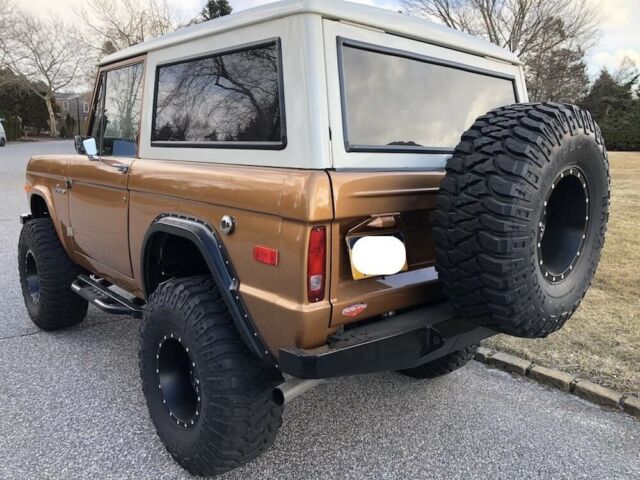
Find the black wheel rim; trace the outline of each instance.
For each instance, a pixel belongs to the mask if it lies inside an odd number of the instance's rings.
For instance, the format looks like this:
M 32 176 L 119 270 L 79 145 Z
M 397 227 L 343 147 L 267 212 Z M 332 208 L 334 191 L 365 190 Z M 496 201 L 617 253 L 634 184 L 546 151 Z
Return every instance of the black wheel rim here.
M 39 300 L 40 290 L 40 281 L 38 273 L 37 265 L 33 253 L 29 250 L 26 255 L 25 258 L 26 287 L 32 302 L 35 304 L 37 304 Z
M 188 347 L 181 336 L 174 332 L 167 332 L 159 339 L 156 355 L 156 373 L 158 377 L 158 384 L 163 403 L 166 407 L 171 418 L 179 427 L 190 428 L 194 426 L 199 418 L 201 398 L 200 389 L 200 383 L 195 362 Z
M 538 224 L 537 250 L 540 269 L 547 282 L 556 283 L 564 281 L 574 270 L 583 252 L 585 242 L 589 224 L 589 187 L 584 172 L 579 168 L 574 166 L 567 168 L 560 173 L 554 181 L 544 203 L 544 209 Z

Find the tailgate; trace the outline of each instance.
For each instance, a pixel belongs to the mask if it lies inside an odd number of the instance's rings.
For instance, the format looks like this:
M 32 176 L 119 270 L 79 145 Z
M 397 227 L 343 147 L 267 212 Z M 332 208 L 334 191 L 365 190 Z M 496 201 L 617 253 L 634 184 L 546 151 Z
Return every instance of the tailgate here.
M 388 312 L 405 308 L 441 297 L 434 266 L 435 262 L 432 235 L 432 216 L 435 208 L 438 189 L 444 171 L 377 171 L 329 171 L 333 192 L 335 217 L 331 231 L 331 302 L 333 306 L 332 327 L 358 321 Z M 399 234 L 406 244 L 408 270 L 394 275 L 365 278 L 358 281 L 353 278 L 346 237 L 356 234 L 354 228 L 360 234 Z M 368 220 L 376 217 L 384 219 L 366 226 Z

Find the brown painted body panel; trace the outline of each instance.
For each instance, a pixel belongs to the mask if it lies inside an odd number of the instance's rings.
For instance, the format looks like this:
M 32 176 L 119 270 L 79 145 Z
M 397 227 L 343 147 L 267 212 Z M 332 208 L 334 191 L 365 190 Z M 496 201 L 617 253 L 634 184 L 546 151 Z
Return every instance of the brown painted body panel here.
M 70 155 L 33 159 L 29 165 L 28 179 L 35 191 L 46 199 L 67 250 L 76 262 L 140 297 L 144 296 L 141 258 L 145 236 L 154 219 L 164 213 L 176 213 L 202 219 L 216 228 L 222 215 L 233 215 L 238 225 L 231 235 L 222 238 L 240 281 L 240 292 L 254 320 L 272 353 L 284 346 L 315 347 L 323 344 L 339 325 L 410 306 L 440 297 L 432 266 L 434 262 L 430 220 L 441 173 L 417 172 L 334 172 L 158 161 L 142 159 L 131 161 L 128 176 L 113 168 L 121 159 L 106 159 L 102 162 L 92 162 L 83 156 Z M 409 271 L 385 278 L 374 278 L 357 281 L 352 280 L 345 238 L 349 229 L 373 215 L 400 211 L 401 230 L 407 243 Z M 329 294 L 323 302 L 309 303 L 306 292 L 306 260 L 309 230 L 315 225 L 327 225 L 329 242 L 327 271 L 329 275 Z M 251 254 L 257 244 L 279 250 L 280 261 L 277 267 L 256 262 Z M 357 317 L 342 316 L 342 309 L 356 303 L 367 303 L 367 309 Z M 65 179 L 73 179 L 72 190 L 64 194 L 56 193 L 54 188 L 65 185 Z M 68 226 L 73 226 L 73 238 L 63 234 Z
M 152 221 L 162 213 L 178 213 L 204 220 L 217 229 L 222 215 L 232 215 L 237 221 L 233 234 L 221 237 L 238 276 L 241 293 L 254 321 L 272 352 L 277 352 L 279 347 L 289 345 L 312 347 L 324 343 L 330 331 L 329 324 L 331 306 L 328 301 L 310 304 L 306 300 L 306 262 L 307 238 L 311 225 L 329 225 L 333 215 L 330 181 L 326 172 L 320 171 L 157 161 L 139 159 L 132 165 L 129 182 L 130 194 L 130 245 L 134 276 L 138 293 L 142 293 L 141 258 L 144 238 Z M 253 260 L 253 248 L 258 245 L 278 249 L 281 260 L 276 268 Z
M 77 253 L 93 260 L 126 277 L 132 277 L 132 273 L 128 237 L 128 221 L 129 197 L 127 189 L 128 175 L 118 170 L 117 165 L 130 165 L 133 160 L 122 158 L 104 158 L 100 161 L 90 161 L 84 156 L 74 156 L 70 158 L 67 176 L 72 180 L 72 187 L 69 191 L 69 215 L 73 228 L 74 248 Z
M 331 171 L 335 209 L 335 217 L 332 230 L 331 302 L 333 306 L 332 326 L 341 325 L 384 313 L 397 310 L 440 298 L 441 294 L 433 266 L 435 262 L 433 240 L 431 235 L 432 221 L 431 217 L 435 208 L 437 191 L 444 173 L 418 171 L 370 172 L 362 171 L 339 172 Z M 391 276 L 369 278 L 356 281 L 352 276 L 346 238 L 350 230 L 372 216 L 397 213 L 395 226 L 382 229 L 365 227 L 364 232 L 374 234 L 399 232 L 403 236 L 407 252 L 408 271 Z M 355 304 L 366 304 L 367 308 L 360 315 L 353 317 L 343 315 L 343 309 Z
M 70 225 L 69 216 L 67 189 L 65 181 L 67 177 L 69 159 L 69 155 L 34 156 L 29 162 L 26 175 L 26 180 L 31 189 L 28 195 L 31 204 L 31 196 L 37 195 L 44 199 L 49 209 L 49 212 L 59 237 L 62 243 L 73 259 L 73 244 L 72 237 L 67 236 L 67 229 Z
M 105 168 L 106 163 L 89 161 L 85 155 L 44 155 L 31 158 L 27 166 L 26 179 L 31 188 L 29 199 L 34 195 L 40 196 L 45 200 L 54 225 L 62 243 L 71 259 L 88 270 L 97 274 L 133 293 L 140 295 L 132 276 L 116 270 L 111 266 L 114 259 L 121 257 L 123 251 L 128 262 L 129 254 L 126 221 L 123 229 L 117 229 L 122 223 L 114 224 L 112 220 L 116 218 L 115 210 L 122 216 L 123 204 L 125 219 L 128 215 L 127 206 L 122 198 L 127 192 L 126 188 L 127 176 L 120 174 L 120 188 L 110 190 L 100 183 L 106 182 L 106 174 L 102 177 L 95 171 Z M 88 232 L 88 226 L 84 221 L 95 223 L 100 231 L 112 236 L 116 241 L 100 241 L 101 249 L 94 250 L 95 246 L 88 245 L 99 258 L 95 258 L 79 249 L 76 240 L 76 232 Z M 76 218 L 77 222 L 72 222 L 71 213 L 79 214 L 78 205 L 73 206 L 72 193 L 75 188 L 79 191 L 87 208 L 81 216 Z M 85 180 L 90 176 L 94 177 L 91 183 L 81 181 L 74 185 L 72 171 L 86 173 L 79 176 Z M 114 190 L 118 191 L 117 195 L 118 203 L 114 202 Z M 110 265 L 102 263 L 100 259 L 108 261 Z M 71 189 L 67 184 L 71 180 Z M 95 186 L 100 188 L 88 189 Z
M 172 213 L 198 218 L 217 228 L 223 215 L 232 215 L 237 221 L 233 234 L 221 237 L 239 280 L 242 297 L 261 335 L 273 353 L 286 346 L 309 348 L 320 346 L 341 325 L 438 298 L 440 294 L 434 270 L 431 217 L 442 172 L 343 172 L 225 165 L 175 161 L 106 159 L 101 162 L 89 161 L 85 156 L 69 155 L 33 159 L 28 166 L 28 178 L 35 191 L 46 199 L 67 250 L 77 263 L 141 298 L 145 296 L 141 261 L 145 237 L 154 219 L 163 214 Z M 398 225 L 390 230 L 401 232 L 407 246 L 409 271 L 391 276 L 354 281 L 352 277 L 345 239 L 350 229 L 372 216 L 387 213 L 400 213 Z M 327 271 L 328 279 L 326 300 L 311 304 L 307 299 L 306 272 L 308 240 L 311 227 L 326 225 L 328 240 Z M 277 267 L 260 263 L 253 258 L 253 248 L 259 245 L 279 250 L 279 260 Z M 341 314 L 344 308 L 357 303 L 367 303 L 367 309 L 355 318 Z M 56 186 L 64 186 L 67 179 L 73 180 L 71 190 L 63 194 L 55 193 Z M 130 166 L 128 174 L 119 173 L 114 164 L 125 162 Z M 73 227 L 73 237 L 62 235 L 68 227 Z M 385 232 L 371 227 L 371 233 Z

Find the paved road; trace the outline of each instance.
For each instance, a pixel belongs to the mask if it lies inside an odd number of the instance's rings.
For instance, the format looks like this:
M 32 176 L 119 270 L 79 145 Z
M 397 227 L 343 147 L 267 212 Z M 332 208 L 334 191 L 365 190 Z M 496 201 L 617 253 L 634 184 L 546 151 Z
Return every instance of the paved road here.
M 543 478 L 640 479 L 640 423 L 621 413 L 608 411 L 570 396 L 474 363 L 446 377 L 432 381 L 415 381 L 390 372 L 328 382 L 292 402 L 285 412 L 284 425 L 274 448 L 261 458 L 224 478 L 240 479 L 383 478 L 396 479 L 419 478 L 450 479 L 465 478 L 520 479 Z M 92 308 L 83 325 L 53 334 L 39 332 L 29 321 L 18 289 L 15 256 L 19 227 L 16 216 L 27 207 L 22 189 L 24 168 L 28 154 L 72 151 L 70 142 L 9 145 L 0 149 L 0 289 L 2 301 L 0 313 L 0 478 L 187 478 L 186 473 L 174 464 L 157 438 L 147 414 L 138 380 L 136 350 L 138 321 L 104 315 Z

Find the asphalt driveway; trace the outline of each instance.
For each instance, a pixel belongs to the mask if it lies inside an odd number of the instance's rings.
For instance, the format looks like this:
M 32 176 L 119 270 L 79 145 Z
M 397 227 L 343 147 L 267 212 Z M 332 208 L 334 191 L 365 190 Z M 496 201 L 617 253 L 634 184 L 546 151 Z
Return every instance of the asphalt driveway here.
M 385 478 L 435 478 L 439 479 L 478 478 L 530 479 L 535 478 L 640 479 L 640 422 L 621 413 L 609 411 L 571 396 L 475 363 L 446 377 L 431 381 L 415 381 L 392 372 L 331 381 L 294 400 L 286 409 L 283 427 L 274 448 L 261 458 L 225 477 L 238 479 Z M 138 320 L 105 315 L 91 307 L 87 318 L 81 325 L 62 332 L 42 333 L 29 321 L 19 289 L 15 254 L 19 231 L 18 214 L 27 208 L 23 190 L 25 165 L 30 154 L 73 152 L 72 142 L 13 144 L 0 149 L 0 393 L 0 478 L 184 478 L 188 475 L 172 461 L 155 434 L 144 403 L 137 372 Z

